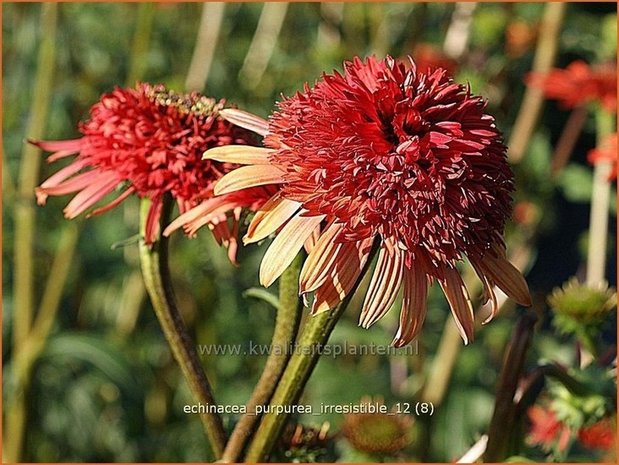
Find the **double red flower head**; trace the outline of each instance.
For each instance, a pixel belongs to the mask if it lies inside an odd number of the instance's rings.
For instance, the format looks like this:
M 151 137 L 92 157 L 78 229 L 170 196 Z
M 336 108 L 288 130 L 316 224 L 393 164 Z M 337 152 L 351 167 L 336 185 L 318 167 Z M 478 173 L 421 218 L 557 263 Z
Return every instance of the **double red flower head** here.
M 138 84 L 134 89 L 117 88 L 104 96 L 90 109 L 90 118 L 79 126 L 82 137 L 73 140 L 57 141 L 32 141 L 44 150 L 56 152 L 48 158 L 49 163 L 73 155 L 73 161 L 42 183 L 36 192 L 38 202 L 43 205 L 49 195 L 76 194 L 64 210 L 66 218 L 73 218 L 85 212 L 94 215 L 110 210 L 132 194 L 152 200 L 147 220 L 145 240 L 151 244 L 159 230 L 159 222 L 164 194 L 170 194 L 177 202 L 181 214 L 205 202 L 212 201 L 214 184 L 221 176 L 237 167 L 233 164 L 202 160 L 204 149 L 230 144 L 254 144 L 255 138 L 251 133 L 224 120 L 218 114 L 224 107 L 224 101 L 216 101 L 196 93 L 180 94 L 167 90 L 161 85 Z M 218 208 L 205 223 L 210 225 L 217 239 L 228 245 L 234 241 L 235 219 L 230 226 L 226 221 L 229 212 L 242 207 L 257 208 L 265 199 L 268 193 L 263 189 L 252 189 L 217 200 Z M 113 199 L 103 206 L 90 210 L 109 194 Z M 187 232 L 192 233 L 196 231 L 188 225 Z

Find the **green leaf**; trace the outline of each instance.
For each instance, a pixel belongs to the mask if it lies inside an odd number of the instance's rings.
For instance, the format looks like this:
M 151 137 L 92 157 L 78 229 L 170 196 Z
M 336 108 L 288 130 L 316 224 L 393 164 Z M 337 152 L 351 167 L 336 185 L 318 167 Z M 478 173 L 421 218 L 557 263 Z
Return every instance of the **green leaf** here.
M 565 167 L 559 175 L 558 178 L 558 184 L 564 195 L 569 201 L 577 203 L 585 203 L 590 202 L 592 194 L 593 175 L 590 169 L 583 166 L 574 164 L 572 163 Z
M 97 368 L 113 381 L 120 385 L 131 386 L 136 384 L 136 380 L 133 375 L 130 367 L 123 353 L 117 350 L 98 338 L 86 335 L 81 335 L 66 333 L 52 337 L 49 341 L 42 357 L 49 358 L 60 358 L 78 360 L 92 365 Z
M 250 297 L 262 300 L 274 307 L 275 309 L 279 309 L 279 301 L 278 297 L 272 294 L 265 289 L 261 288 L 253 287 L 246 290 L 243 294 L 244 297 Z
M 601 28 L 601 34 L 602 40 L 600 41 L 598 51 L 600 60 L 605 61 L 610 59 L 614 60 L 617 52 L 617 14 L 609 14 L 604 17 Z

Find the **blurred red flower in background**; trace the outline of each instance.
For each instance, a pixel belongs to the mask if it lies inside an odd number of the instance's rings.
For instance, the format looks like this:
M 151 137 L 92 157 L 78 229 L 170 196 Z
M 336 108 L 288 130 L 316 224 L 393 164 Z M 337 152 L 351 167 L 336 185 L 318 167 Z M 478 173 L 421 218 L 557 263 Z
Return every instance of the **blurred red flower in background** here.
M 617 105 L 617 75 L 616 64 L 606 64 L 593 67 L 582 61 L 574 61 L 564 69 L 556 68 L 547 73 L 530 73 L 526 79 L 528 85 L 541 89 L 548 99 L 557 100 L 563 106 L 567 108 L 573 108 L 596 100 L 605 108 L 610 111 L 616 111 Z
M 586 427 L 581 428 L 578 433 L 578 439 L 586 447 L 604 450 L 610 450 L 616 445 L 616 421 L 610 418 L 606 418 Z
M 544 408 L 540 406 L 534 405 L 528 409 L 527 413 L 531 424 L 528 439 L 529 443 L 533 445 L 540 445 L 544 450 L 549 450 L 556 446 L 558 451 L 565 451 L 569 442 L 571 433 L 570 428 L 562 422 L 557 419 L 556 415 L 552 410 Z
M 433 71 L 438 68 L 442 68 L 446 70 L 449 75 L 453 75 L 457 71 L 458 62 L 446 55 L 440 47 L 427 43 L 421 43 L 414 48 L 413 55 L 415 64 L 418 71 L 423 72 Z

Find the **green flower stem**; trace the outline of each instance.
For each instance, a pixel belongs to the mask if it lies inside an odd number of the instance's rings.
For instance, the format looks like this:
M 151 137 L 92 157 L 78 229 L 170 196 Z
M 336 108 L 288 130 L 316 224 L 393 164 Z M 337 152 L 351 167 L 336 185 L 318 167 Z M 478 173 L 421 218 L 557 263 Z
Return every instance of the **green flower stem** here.
M 187 91 L 203 91 L 206 84 L 217 45 L 219 41 L 224 40 L 220 36 L 221 27 L 223 23 L 224 15 L 226 6 L 226 2 L 205 2 L 202 7 L 202 11 L 199 28 L 189 68 L 185 82 L 185 87 Z
M 604 282 L 605 272 L 607 240 L 608 232 L 608 214 L 610 199 L 610 182 L 609 177 L 612 161 L 600 161 L 595 164 L 591 206 L 587 262 L 587 285 L 597 285 Z M 596 112 L 597 132 L 597 139 L 598 147 L 608 135 L 615 131 L 615 123 L 613 114 L 599 107 Z
M 309 318 L 299 339 L 297 349 L 291 358 L 269 405 L 277 406 L 291 405 L 297 402 L 320 356 L 318 348 L 327 341 L 336 323 L 341 316 L 346 306 L 347 301 L 337 306 L 334 310 Z M 289 415 L 284 414 L 266 413 L 249 447 L 245 461 L 251 463 L 261 462 L 266 458 L 279 436 Z
M 128 87 L 132 87 L 143 77 L 148 61 L 147 57 L 149 49 L 149 45 L 155 16 L 155 3 L 145 2 L 137 5 L 137 12 L 136 25 L 132 43 L 130 64 L 126 83 Z
M 34 248 L 36 233 L 36 212 L 33 192 L 38 182 L 41 159 L 41 150 L 30 144 L 24 144 L 20 164 L 14 203 L 14 250 L 12 328 L 13 354 L 21 353 L 28 340 L 33 323 L 35 306 L 35 284 Z M 41 138 L 44 132 L 51 100 L 56 56 L 56 38 L 58 6 L 52 2 L 40 6 L 40 19 L 41 41 L 38 52 L 36 73 L 32 91 L 32 103 L 30 108 L 26 136 L 33 139 Z M 27 380 L 18 390 L 17 396 L 10 401 L 11 413 L 6 415 L 7 427 L 4 431 L 5 447 L 2 456 L 10 462 L 20 462 L 27 418 L 27 403 L 26 394 L 28 389 Z
M 30 331 L 26 338 L 15 352 L 12 361 L 12 372 L 14 384 L 14 390 L 6 397 L 11 400 L 6 404 L 5 453 L 6 462 L 19 462 L 22 450 L 27 417 L 27 396 L 32 373 L 35 363 L 45 347 L 58 313 L 63 292 L 70 270 L 80 230 L 75 224 L 69 224 L 62 232 L 61 236 L 38 310 Z
M 193 342 L 190 336 L 177 306 L 172 286 L 168 264 L 168 238 L 160 237 L 151 247 L 140 240 L 140 259 L 144 282 L 160 325 L 176 360 L 179 364 L 195 400 L 204 405 L 216 405 L 211 388 L 200 361 Z M 221 457 L 226 439 L 221 416 L 204 412 L 200 416 L 213 452 L 217 459 Z M 146 220 L 150 205 L 150 199 L 142 199 L 140 209 L 140 234 L 144 237 Z M 172 203 L 170 198 L 166 196 L 162 210 L 160 230 L 163 230 L 168 221 L 172 208 Z
M 508 145 L 509 149 L 508 156 L 510 163 L 518 163 L 525 155 L 533 134 L 537 127 L 537 123 L 545 100 L 542 90 L 529 86 L 525 91 L 517 116 L 512 129 Z M 533 64 L 531 71 L 537 73 L 547 73 L 553 65 L 559 45 L 562 25 L 567 5 L 559 2 L 550 2 L 546 4 L 540 27 Z
M 249 438 L 259 417 L 255 413 L 256 406 L 265 404 L 269 401 L 282 375 L 291 354 L 288 348 L 292 346 L 298 332 L 302 308 L 301 301 L 298 295 L 298 281 L 303 257 L 300 253 L 282 275 L 279 284 L 279 301 L 274 331 L 271 344 L 271 351 L 266 361 L 264 369 L 246 406 L 248 412 L 241 417 L 233 431 L 226 447 L 221 462 L 233 462 L 237 461 L 246 442 Z
M 523 368 L 527 352 L 530 345 L 537 317 L 531 311 L 522 315 L 514 331 L 510 342 L 506 350 L 502 368 L 497 386 L 495 406 L 489 429 L 487 447 L 484 456 L 484 462 L 499 462 L 503 460 L 509 455 L 508 451 L 516 423 L 517 406 L 514 399 Z
M 296 343 L 294 353 L 291 357 L 270 402 L 270 406 L 282 406 L 293 405 L 298 401 L 309 378 L 320 357 L 322 347 L 326 343 L 336 324 L 348 305 L 368 268 L 378 247 L 374 246 L 364 267 L 352 289 L 341 303 L 333 310 L 308 318 Z M 288 418 L 289 414 L 266 413 L 248 448 L 245 461 L 250 463 L 261 462 L 269 455 L 275 443 L 279 437 Z

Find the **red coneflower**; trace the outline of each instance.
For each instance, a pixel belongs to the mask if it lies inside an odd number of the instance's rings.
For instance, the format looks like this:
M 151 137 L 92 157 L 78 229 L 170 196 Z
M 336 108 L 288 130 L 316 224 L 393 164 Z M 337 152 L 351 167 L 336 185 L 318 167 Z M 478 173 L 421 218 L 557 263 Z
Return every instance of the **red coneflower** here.
M 606 450 L 610 450 L 616 445 L 616 427 L 615 420 L 610 418 L 606 418 L 586 427 L 581 428 L 578 433 L 578 439 L 585 447 Z
M 261 284 L 269 286 L 290 263 L 304 243 L 313 244 L 300 276 L 300 293 L 314 292 L 313 314 L 333 308 L 353 289 L 376 239 L 379 245 L 378 258 L 361 314 L 360 325 L 369 327 L 386 313 L 403 286 L 403 301 L 398 332 L 393 342 L 398 347 L 412 341 L 424 320 L 427 286 L 434 278 L 442 286 L 465 343 L 473 339 L 473 312 L 469 296 L 455 265 L 466 255 L 485 286 L 485 295 L 493 301 L 492 315 L 498 310 L 493 288 L 495 284 L 524 306 L 531 302 L 523 276 L 507 260 L 501 235 L 510 211 L 512 174 L 506 162 L 505 149 L 492 117 L 484 113 L 485 101 L 471 94 L 467 87 L 454 83 L 441 68 L 428 74 L 419 72 L 411 59 L 410 69 L 388 57 L 381 61 L 371 58 L 345 63 L 345 74 L 324 75 L 320 81 L 278 104 L 279 109 L 267 121 L 237 110 L 223 110 L 223 117 L 264 136 L 264 148 L 231 146 L 213 149 L 204 154 L 210 159 L 246 164 L 223 177 L 216 185 L 215 194 L 225 194 L 250 187 L 274 184 L 281 188 L 256 214 L 243 241 L 256 242 L 278 230 L 277 236 L 263 258 L 260 271 Z
M 572 108 L 594 101 L 600 102 L 603 107 L 610 111 L 616 111 L 617 105 L 617 74 L 616 65 L 606 64 L 593 67 L 582 61 L 574 61 L 564 69 L 556 68 L 547 73 L 530 73 L 526 80 L 527 84 L 541 89 L 548 99 L 558 100 L 563 107 Z
M 528 442 L 533 445 L 538 445 L 547 451 L 555 447 L 560 452 L 564 451 L 568 446 L 571 434 L 570 428 L 558 419 L 555 413 L 551 410 L 536 405 L 529 408 L 527 412 L 531 425 L 528 438 Z
M 237 166 L 203 159 L 201 154 L 208 148 L 230 144 L 254 144 L 254 135 L 218 116 L 225 104 L 195 93 L 186 95 L 167 90 L 161 85 L 138 84 L 135 89 L 117 88 L 103 96 L 90 110 L 90 119 L 80 124 L 79 129 L 83 136 L 77 139 L 60 141 L 33 141 L 40 149 L 56 152 L 47 159 L 49 163 L 75 154 L 75 159 L 36 188 L 37 203 L 44 204 L 48 196 L 77 193 L 64 210 L 65 216 L 71 219 L 88 210 L 109 194 L 115 193 L 114 200 L 88 213 L 94 215 L 110 210 L 134 193 L 153 200 L 147 219 L 145 242 L 152 243 L 157 233 L 164 194 L 170 193 L 176 201 L 182 214 L 204 201 L 210 206 L 216 204 L 216 212 L 206 219 L 218 240 L 231 248 L 234 255 L 236 225 L 239 207 L 259 207 L 270 194 L 262 188 L 248 190 L 213 199 L 213 187 L 216 180 Z M 227 212 L 234 212 L 231 227 L 226 220 Z M 188 234 L 195 231 L 191 228 L 187 228 Z

